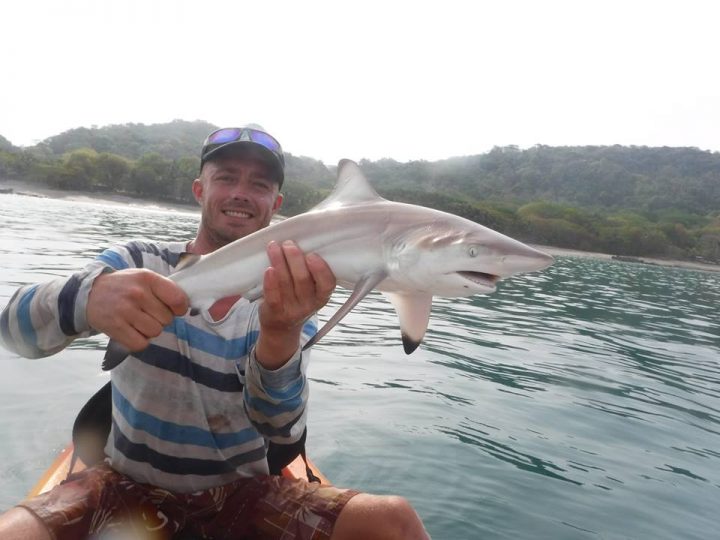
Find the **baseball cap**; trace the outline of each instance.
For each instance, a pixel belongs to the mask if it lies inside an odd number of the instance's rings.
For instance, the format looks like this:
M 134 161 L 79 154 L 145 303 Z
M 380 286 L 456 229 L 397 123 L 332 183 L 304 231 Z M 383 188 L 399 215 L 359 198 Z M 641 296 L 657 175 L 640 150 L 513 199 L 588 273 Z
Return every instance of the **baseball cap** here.
M 256 156 L 260 158 L 270 166 L 272 173 L 281 188 L 284 180 L 284 168 L 285 164 L 284 155 L 280 143 L 260 126 L 256 124 L 249 124 L 243 127 L 235 128 L 221 128 L 211 133 L 204 141 L 201 152 L 201 170 L 205 163 L 222 155 L 228 155 L 233 152 L 241 152 L 254 151 Z

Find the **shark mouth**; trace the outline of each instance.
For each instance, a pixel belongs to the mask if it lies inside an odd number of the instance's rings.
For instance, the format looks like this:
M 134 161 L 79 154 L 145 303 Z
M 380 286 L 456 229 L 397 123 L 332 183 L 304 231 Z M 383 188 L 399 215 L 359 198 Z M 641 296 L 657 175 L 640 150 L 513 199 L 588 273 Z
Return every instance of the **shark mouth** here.
M 458 271 L 457 274 L 470 281 L 478 285 L 489 287 L 495 287 L 496 283 L 500 280 L 500 277 L 495 275 L 482 272 L 468 271 Z

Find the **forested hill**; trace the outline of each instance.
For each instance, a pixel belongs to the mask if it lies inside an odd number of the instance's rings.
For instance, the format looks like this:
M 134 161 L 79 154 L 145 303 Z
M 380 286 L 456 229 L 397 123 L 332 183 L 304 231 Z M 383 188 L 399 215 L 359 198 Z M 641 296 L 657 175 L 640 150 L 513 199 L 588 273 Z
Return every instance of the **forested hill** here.
M 420 161 L 402 163 L 389 159 L 359 162 L 373 185 L 387 198 L 426 205 L 459 214 L 525 240 L 573 248 L 606 251 L 626 255 L 652 255 L 720 261 L 720 153 L 690 148 L 660 148 L 609 146 L 561 147 L 536 146 L 525 150 L 511 147 L 497 147 L 485 154 L 452 158 L 434 162 Z M 75 129 L 49 138 L 33 147 L 17 148 L 0 135 L 0 178 L 18 178 L 66 189 L 121 192 L 147 198 L 192 202 L 189 185 L 198 173 L 200 142 L 217 126 L 201 121 L 190 122 L 178 120 L 169 123 L 150 125 L 137 124 Z M 308 209 L 326 195 L 334 183 L 334 164 L 326 167 L 321 161 L 287 154 L 284 213 L 291 215 Z
M 147 154 L 156 153 L 167 159 L 176 159 L 196 155 L 199 151 L 199 146 L 208 134 L 218 128 L 208 122 L 176 120 L 168 123 L 147 125 L 141 124 L 112 125 L 99 128 L 76 128 L 48 138 L 37 145 L 34 150 L 60 155 L 82 148 L 93 148 L 97 153 L 106 152 L 132 159 L 138 159 Z
M 476 200 L 524 202 L 538 200 L 566 203 L 585 207 L 622 208 L 657 210 L 672 208 L 704 213 L 720 209 L 720 154 L 689 148 L 665 148 L 605 146 L 564 147 L 538 146 L 521 151 L 516 147 L 496 147 L 487 154 L 452 158 L 435 162 L 414 162 L 403 164 L 388 160 L 360 163 L 376 184 L 407 189 L 411 188 L 469 197 Z

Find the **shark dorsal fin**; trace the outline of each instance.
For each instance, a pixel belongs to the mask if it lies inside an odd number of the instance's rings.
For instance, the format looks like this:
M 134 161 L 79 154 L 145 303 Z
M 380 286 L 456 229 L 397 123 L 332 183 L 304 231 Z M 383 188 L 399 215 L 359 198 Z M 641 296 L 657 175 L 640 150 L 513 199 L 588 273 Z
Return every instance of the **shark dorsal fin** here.
M 311 211 L 323 210 L 342 207 L 355 204 L 384 200 L 375 190 L 370 184 L 357 164 L 349 159 L 342 159 L 338 165 L 338 179 L 335 187 L 332 193 L 324 200 L 312 209 Z

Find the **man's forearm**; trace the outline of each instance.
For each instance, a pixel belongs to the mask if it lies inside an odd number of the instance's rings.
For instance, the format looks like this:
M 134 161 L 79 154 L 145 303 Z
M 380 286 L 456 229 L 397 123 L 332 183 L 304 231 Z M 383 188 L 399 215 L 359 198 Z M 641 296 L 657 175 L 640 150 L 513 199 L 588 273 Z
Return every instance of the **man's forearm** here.
M 255 349 L 257 361 L 266 369 L 273 370 L 280 368 L 291 359 L 298 349 L 303 326 L 290 330 L 279 332 L 261 329 Z

